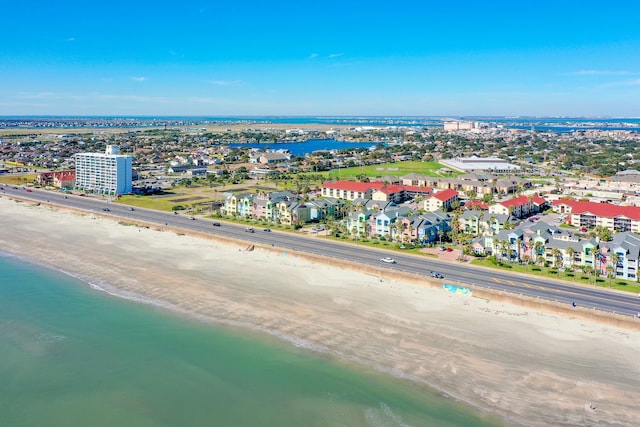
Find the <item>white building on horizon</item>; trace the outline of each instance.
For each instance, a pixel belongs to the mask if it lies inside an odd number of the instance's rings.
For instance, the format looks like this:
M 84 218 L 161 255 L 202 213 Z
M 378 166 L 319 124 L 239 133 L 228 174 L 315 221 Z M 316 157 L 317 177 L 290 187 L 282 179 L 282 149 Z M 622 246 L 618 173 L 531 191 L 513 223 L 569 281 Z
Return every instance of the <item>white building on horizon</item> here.
M 462 121 L 455 120 L 451 121 L 444 121 L 444 131 L 470 130 L 479 128 L 479 124 L 477 122 L 467 121 Z
M 89 192 L 108 195 L 118 195 L 132 192 L 132 156 L 118 154 L 118 146 L 107 145 L 105 153 L 79 153 L 75 155 L 76 173 L 75 188 Z
M 452 169 L 467 173 L 488 173 L 501 174 L 518 173 L 521 171 L 521 167 L 510 163 L 506 160 L 495 157 L 486 157 L 482 158 L 475 156 L 465 158 L 460 157 L 453 159 L 448 159 L 440 160 L 440 163 Z

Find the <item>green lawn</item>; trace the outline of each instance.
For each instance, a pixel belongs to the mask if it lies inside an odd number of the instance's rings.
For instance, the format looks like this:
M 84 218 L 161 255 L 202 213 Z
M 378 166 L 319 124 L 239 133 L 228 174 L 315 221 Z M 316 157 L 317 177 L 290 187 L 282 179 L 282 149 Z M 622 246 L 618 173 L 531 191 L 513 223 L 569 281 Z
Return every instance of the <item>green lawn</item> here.
M 116 202 L 137 207 L 152 209 L 163 211 L 172 211 L 177 206 L 181 206 L 187 209 L 194 209 L 194 214 L 198 211 L 207 212 L 207 207 L 201 204 L 206 203 L 213 202 L 217 199 L 201 194 L 172 194 L 172 192 L 166 192 L 163 196 L 151 195 L 146 196 L 138 195 L 124 195 Z
M 445 167 L 437 162 L 406 161 L 404 162 L 398 162 L 338 169 L 331 170 L 328 174 L 329 177 L 335 179 L 353 179 L 360 175 L 365 175 L 370 178 L 377 178 L 385 176 L 401 176 L 413 173 L 430 176 L 439 176 L 452 177 L 462 174 L 459 172 L 455 172 L 446 174 L 438 172 Z
M 485 258 L 479 258 L 472 261 L 471 264 L 504 270 L 553 278 L 573 282 L 579 284 L 594 285 L 594 276 L 577 271 L 559 271 L 555 269 L 536 265 L 524 265 L 504 263 L 502 266 L 497 266 Z M 640 294 L 640 283 L 619 279 L 612 279 L 600 277 L 595 280 L 595 284 L 600 287 L 605 287 Z
M 24 185 L 28 183 L 34 183 L 36 180 L 37 174 L 6 174 L 0 176 L 0 183 L 10 185 Z

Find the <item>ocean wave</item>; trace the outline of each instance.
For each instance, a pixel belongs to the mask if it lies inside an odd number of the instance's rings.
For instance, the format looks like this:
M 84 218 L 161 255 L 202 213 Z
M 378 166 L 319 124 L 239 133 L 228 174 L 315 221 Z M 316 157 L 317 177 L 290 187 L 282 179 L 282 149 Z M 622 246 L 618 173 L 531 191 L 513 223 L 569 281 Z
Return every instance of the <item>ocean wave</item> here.
M 393 412 L 389 406 L 385 402 L 380 402 L 380 408 L 366 408 L 364 411 L 365 419 L 368 425 L 374 427 L 385 427 L 389 426 L 398 427 L 413 427 L 409 424 L 403 422 L 401 417 Z
M 42 333 L 37 337 L 37 341 L 41 343 L 45 343 L 45 344 L 62 341 L 66 339 L 66 336 L 62 335 L 52 334 L 46 333 Z

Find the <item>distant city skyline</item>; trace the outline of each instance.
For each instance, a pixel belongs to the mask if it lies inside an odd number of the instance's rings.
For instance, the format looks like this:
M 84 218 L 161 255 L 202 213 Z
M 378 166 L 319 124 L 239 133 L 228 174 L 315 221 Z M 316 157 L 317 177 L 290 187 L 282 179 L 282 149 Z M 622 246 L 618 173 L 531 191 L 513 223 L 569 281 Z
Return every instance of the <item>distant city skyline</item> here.
M 454 5 L 426 1 L 392 2 L 340 2 L 330 0 L 315 4 L 285 1 L 186 2 L 166 5 L 144 1 L 129 3 L 118 0 L 100 6 L 72 1 L 60 4 L 35 0 L 26 5 L 13 2 L 3 6 L 3 30 L 0 34 L 0 116 L 68 115 L 73 116 L 398 116 L 525 116 L 640 117 L 640 4 L 615 0 L 604 3 L 568 1 L 558 2 L 457 1 Z

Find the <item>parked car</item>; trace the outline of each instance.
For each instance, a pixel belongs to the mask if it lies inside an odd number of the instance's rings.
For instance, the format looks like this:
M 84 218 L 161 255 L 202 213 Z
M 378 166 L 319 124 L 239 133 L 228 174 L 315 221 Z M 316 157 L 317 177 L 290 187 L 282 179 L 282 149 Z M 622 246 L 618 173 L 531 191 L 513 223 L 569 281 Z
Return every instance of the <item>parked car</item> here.
M 271 229 L 267 228 L 263 229 L 264 232 L 271 232 Z
M 430 274 L 430 276 L 435 278 L 442 279 L 444 278 L 444 275 L 440 273 L 435 271 L 431 271 Z
M 30 189 L 26 189 L 27 192 L 32 192 L 32 190 Z
M 394 264 L 396 263 L 395 259 L 389 257 L 385 257 L 380 259 L 381 263 L 382 262 Z
M 439 250 L 442 251 L 446 251 L 446 247 L 442 246 L 440 246 Z
M 188 219 L 192 220 L 196 220 L 196 218 L 192 216 Z
M 453 249 L 449 247 L 447 248 L 446 249 L 447 252 L 452 252 L 453 250 Z

